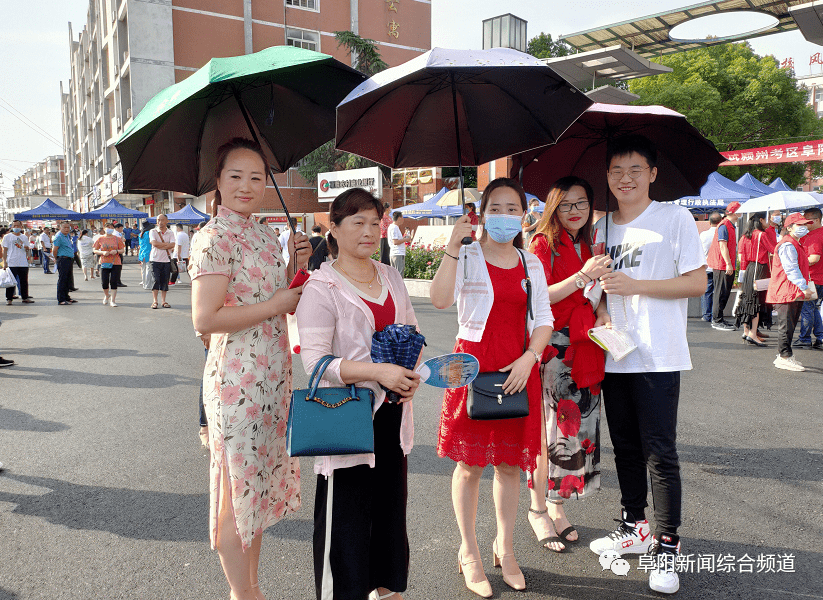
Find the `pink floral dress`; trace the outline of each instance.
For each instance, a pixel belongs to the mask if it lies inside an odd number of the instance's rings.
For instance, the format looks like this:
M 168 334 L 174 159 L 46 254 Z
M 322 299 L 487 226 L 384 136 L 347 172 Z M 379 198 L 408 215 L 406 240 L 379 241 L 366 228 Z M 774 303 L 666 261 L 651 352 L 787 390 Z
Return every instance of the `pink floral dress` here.
M 210 479 L 210 540 L 214 549 L 217 535 L 222 469 L 227 469 L 236 524 L 244 549 L 269 526 L 301 507 L 299 460 L 288 457 L 285 438 L 292 381 L 292 364 L 285 316 L 278 315 L 247 329 L 230 334 L 213 335 L 204 373 L 204 405 L 208 419 L 211 454 Z M 192 239 L 189 271 L 192 279 L 205 275 L 221 275 L 229 278 L 225 306 L 246 305 L 269 300 L 278 288 L 287 286 L 286 269 L 278 241 L 271 228 L 221 206 L 217 215 Z

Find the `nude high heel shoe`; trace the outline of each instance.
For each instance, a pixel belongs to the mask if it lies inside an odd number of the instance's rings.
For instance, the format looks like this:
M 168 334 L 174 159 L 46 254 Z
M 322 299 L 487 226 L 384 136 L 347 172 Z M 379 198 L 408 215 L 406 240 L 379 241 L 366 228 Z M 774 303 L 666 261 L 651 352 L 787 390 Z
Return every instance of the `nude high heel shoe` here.
M 503 579 L 507 585 L 515 590 L 519 591 L 526 590 L 525 579 L 517 564 L 513 554 L 499 555 L 497 551 L 496 539 L 493 544 L 493 561 L 494 567 L 500 567 L 502 571 Z M 508 569 L 503 566 L 503 561 L 507 561 Z M 513 569 L 511 564 L 509 563 L 513 563 Z M 513 572 L 515 568 L 517 572 Z
M 482 564 L 482 560 L 476 560 L 463 562 L 460 552 L 458 552 L 458 573 L 464 575 L 466 587 L 471 591 L 481 597 L 486 598 L 491 598 L 493 594 L 490 584 L 488 580 L 483 573 Z M 482 575 L 482 579 L 477 581 L 470 581 L 470 574 L 468 570 L 464 572 L 464 568 L 468 567 L 479 563 L 479 570 Z M 477 572 L 471 574 L 476 576 Z

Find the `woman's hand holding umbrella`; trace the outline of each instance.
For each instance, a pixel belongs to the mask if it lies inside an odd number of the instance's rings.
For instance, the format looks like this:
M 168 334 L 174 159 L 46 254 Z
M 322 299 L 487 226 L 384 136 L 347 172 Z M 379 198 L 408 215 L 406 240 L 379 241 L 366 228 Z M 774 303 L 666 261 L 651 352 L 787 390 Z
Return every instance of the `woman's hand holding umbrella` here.
M 400 395 L 399 403 L 407 402 L 411 400 L 420 384 L 420 374 L 400 366 L 388 363 L 381 363 L 374 365 L 379 369 L 379 374 L 376 380 L 385 388 Z
M 304 232 L 298 231 L 290 235 L 287 243 L 290 257 L 293 257 L 294 272 L 292 275 L 302 268 L 306 269 L 308 265 L 308 261 L 311 255 L 311 245 L 307 236 Z

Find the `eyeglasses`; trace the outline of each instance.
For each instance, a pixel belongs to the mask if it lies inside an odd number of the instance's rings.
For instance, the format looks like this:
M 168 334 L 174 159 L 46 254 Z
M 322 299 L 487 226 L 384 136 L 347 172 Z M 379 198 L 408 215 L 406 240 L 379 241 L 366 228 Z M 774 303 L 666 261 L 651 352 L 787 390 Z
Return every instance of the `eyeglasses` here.
M 646 169 L 650 169 L 650 167 L 641 168 L 637 167 L 625 171 L 618 169 L 614 169 L 608 172 L 609 178 L 614 181 L 618 181 L 622 179 L 628 173 L 629 177 L 634 180 L 639 178 Z
M 562 213 L 566 213 L 571 212 L 572 209 L 575 209 L 579 211 L 584 211 L 588 209 L 591 203 L 587 200 L 583 200 L 576 203 L 572 203 L 560 204 L 557 208 L 558 212 Z

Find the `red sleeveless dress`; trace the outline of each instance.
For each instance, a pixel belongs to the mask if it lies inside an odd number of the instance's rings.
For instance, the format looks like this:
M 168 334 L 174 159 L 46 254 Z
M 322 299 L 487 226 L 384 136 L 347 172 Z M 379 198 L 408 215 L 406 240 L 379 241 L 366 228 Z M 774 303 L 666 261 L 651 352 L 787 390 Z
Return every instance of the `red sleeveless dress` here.
M 535 364 L 526 386 L 529 398 L 529 414 L 526 418 L 485 421 L 468 419 L 466 406 L 467 387 L 446 390 L 442 407 L 437 450 L 439 456 L 463 462 L 470 466 L 498 465 L 503 463 L 517 467 L 526 472 L 534 471 L 540 450 L 542 389 L 539 370 Z M 494 291 L 494 302 L 481 341 L 476 343 L 458 338 L 453 351 L 470 353 L 478 359 L 481 372 L 496 371 L 512 363 L 523 354 L 523 347 L 527 298 L 523 282 L 525 274 L 521 263 L 511 269 L 502 269 L 486 263 Z

